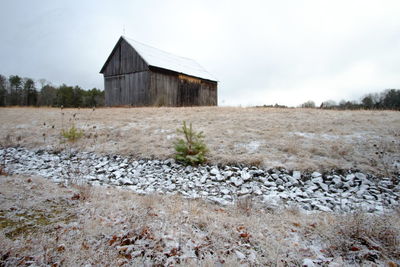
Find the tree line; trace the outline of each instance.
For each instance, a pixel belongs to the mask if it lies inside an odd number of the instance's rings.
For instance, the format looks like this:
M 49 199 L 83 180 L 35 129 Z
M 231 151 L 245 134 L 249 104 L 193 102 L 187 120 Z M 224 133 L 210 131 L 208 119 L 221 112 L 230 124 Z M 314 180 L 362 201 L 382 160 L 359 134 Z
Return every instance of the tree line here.
M 104 91 L 94 88 L 89 90 L 85 90 L 78 86 L 69 86 L 65 84 L 58 86 L 54 86 L 49 82 L 44 79 L 35 80 L 30 78 L 23 78 L 17 75 L 11 75 L 7 78 L 6 76 L 0 74 L 0 106 L 29 106 L 76 107 L 93 107 L 104 106 Z
M 400 89 L 387 89 L 380 93 L 371 93 L 366 95 L 362 97 L 360 101 L 351 101 L 343 100 L 338 103 L 332 100 L 325 101 L 321 103 L 320 108 L 325 109 L 338 109 L 342 110 L 353 109 L 364 109 L 387 110 L 400 110 Z M 305 108 L 316 108 L 316 105 L 314 101 L 308 101 L 300 105 L 300 107 Z

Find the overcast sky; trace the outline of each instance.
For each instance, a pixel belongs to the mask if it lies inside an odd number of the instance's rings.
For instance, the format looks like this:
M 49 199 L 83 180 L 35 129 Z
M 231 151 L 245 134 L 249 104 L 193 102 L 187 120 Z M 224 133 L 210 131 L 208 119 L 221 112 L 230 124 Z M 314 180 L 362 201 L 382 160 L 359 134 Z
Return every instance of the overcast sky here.
M 200 1 L 180 0 L 101 1 L 69 0 L 0 0 L 0 73 L 7 76 L 13 74 L 36 79 L 45 78 L 55 84 L 79 85 L 88 89 L 95 87 L 103 89 L 103 78 L 99 71 L 125 28 L 125 35 L 141 42 L 178 55 L 194 59 L 219 79 L 219 105 L 242 105 L 283 104 L 296 106 L 308 100 L 314 100 L 317 104 L 325 100 L 358 99 L 367 93 L 381 91 L 387 88 L 400 88 L 400 1 L 371 0 L 321 0 L 265 1 L 204 0 Z

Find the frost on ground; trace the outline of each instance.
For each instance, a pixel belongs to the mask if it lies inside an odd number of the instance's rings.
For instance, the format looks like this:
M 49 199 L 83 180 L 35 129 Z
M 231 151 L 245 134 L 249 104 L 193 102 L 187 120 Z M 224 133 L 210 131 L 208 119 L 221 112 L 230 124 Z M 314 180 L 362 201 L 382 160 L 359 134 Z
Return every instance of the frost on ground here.
M 312 266 L 316 265 L 333 266 L 385 265 L 394 266 L 400 263 L 400 224 L 398 211 L 379 215 L 375 215 L 358 212 L 349 214 L 327 213 L 316 213 L 308 215 L 295 209 L 287 209 L 265 210 L 255 203 L 247 202 L 238 203 L 235 207 L 226 208 L 199 200 L 184 199 L 178 196 L 168 196 L 154 195 L 140 196 L 129 191 L 105 187 L 91 187 L 75 185 L 68 187 L 54 183 L 42 178 L 11 176 L 0 176 L 0 266 L 31 265 L 69 266 L 74 265 L 98 265 L 125 266 L 151 264 L 155 265 L 194 266 L 214 266 L 222 263 L 227 266 L 235 266 L 242 264 L 249 266 Z
M 356 168 L 368 173 L 380 174 L 395 167 L 396 162 L 400 162 L 400 134 L 399 130 L 400 120 L 399 111 L 344 111 L 309 109 L 240 108 L 218 107 L 195 107 L 191 108 L 118 108 L 86 109 L 24 108 L 0 108 L 0 142 L 3 146 L 18 145 L 31 148 L 54 149 L 65 149 L 65 144 L 61 143 L 60 130 L 74 124 L 85 131 L 85 137 L 74 146 L 80 150 L 108 154 L 132 155 L 138 158 L 152 158 L 163 159 L 170 158 L 174 152 L 172 143 L 176 137 L 176 129 L 182 127 L 182 121 L 192 122 L 194 129 L 205 133 L 206 143 L 210 150 L 208 157 L 211 164 L 230 164 L 243 163 L 249 165 L 259 165 L 267 168 L 284 167 L 288 169 L 322 171 L 330 169 L 345 169 Z
M 299 109 L 229 108 L 113 108 L 95 109 L 1 108 L 0 113 L 0 147 L 5 148 L 0 164 L 0 208 L 0 266 L 31 265 L 69 266 L 74 265 L 136 265 L 213 266 L 223 264 L 230 266 L 244 265 L 255 266 L 337 266 L 380 265 L 397 266 L 400 262 L 400 226 L 398 202 L 398 178 L 400 162 L 400 117 L 398 112 L 384 111 L 330 111 Z M 176 131 L 184 120 L 192 122 L 196 130 L 204 131 L 209 149 L 209 166 L 188 170 L 166 164 L 173 155 L 172 141 L 176 138 Z M 289 205 L 277 205 L 273 208 L 265 208 L 276 198 L 297 199 L 308 196 L 332 206 L 332 212 L 306 212 Z M 254 201 L 250 198 L 241 198 L 227 206 L 213 205 L 200 197 L 208 195 L 223 200 L 253 193 L 264 197 L 264 203 Z M 379 213 L 367 213 L 341 202 L 351 212 L 343 213 L 336 204 L 341 193 L 357 204 L 367 203 Z M 85 132 L 85 136 L 74 144 L 68 144 L 60 137 L 60 131 L 74 124 Z M 203 192 L 198 199 L 184 198 L 174 194 L 178 191 L 195 193 L 198 188 Z M 125 161 L 128 157 L 138 161 L 138 166 L 132 166 Z M 87 177 L 95 187 L 77 182 Z M 350 173 L 338 174 L 334 170 L 348 170 Z M 388 204 L 389 209 L 379 207 L 376 203 Z M 166 194 L 160 196 L 153 185 Z M 37 174 L 51 179 L 35 178 Z M 148 195 L 138 195 L 139 189 Z M 267 172 L 253 165 L 261 165 Z M 322 206 L 318 210 L 328 210 Z
M 100 156 L 94 153 L 80 152 L 72 150 L 61 152 L 38 150 L 30 150 L 20 147 L 0 148 L 0 160 L 4 165 L 4 171 L 9 174 L 46 177 L 55 182 L 66 184 L 78 182 L 93 185 L 109 185 L 126 188 L 140 194 L 150 194 L 154 193 L 171 194 L 177 193 L 189 198 L 204 198 L 223 205 L 231 205 L 239 198 L 249 197 L 256 201 L 262 202 L 265 206 L 270 208 L 296 206 L 304 210 L 341 211 L 351 211 L 355 209 L 362 209 L 369 212 L 376 212 L 380 213 L 397 207 L 400 202 L 400 175 L 391 177 L 377 176 L 362 173 L 356 170 L 332 170 L 323 174 L 316 172 L 311 173 L 296 171 L 289 171 L 282 168 L 268 170 L 255 167 L 235 166 L 217 166 L 203 165 L 194 167 L 177 164 L 174 159 L 163 160 L 137 160 L 117 155 Z

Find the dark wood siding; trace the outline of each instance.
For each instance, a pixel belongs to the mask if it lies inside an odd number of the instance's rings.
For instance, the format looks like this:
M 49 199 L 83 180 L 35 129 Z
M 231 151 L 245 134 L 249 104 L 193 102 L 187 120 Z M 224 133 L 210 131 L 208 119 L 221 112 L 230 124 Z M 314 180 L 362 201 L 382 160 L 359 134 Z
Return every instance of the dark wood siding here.
M 214 106 L 218 105 L 217 87 L 217 83 L 215 82 L 210 82 L 202 80 L 201 85 L 201 87 L 199 95 L 199 101 L 198 105 L 203 106 Z
M 178 106 L 194 106 L 199 105 L 199 95 L 201 87 L 201 81 L 197 82 L 189 81 L 186 79 L 180 79 L 178 88 L 177 101 Z
M 145 71 L 146 72 L 139 72 L 120 75 L 105 77 L 105 90 L 106 106 L 119 106 L 123 105 L 142 106 L 149 106 L 149 79 L 150 77 L 149 72 Z
M 124 74 L 128 73 L 144 71 L 148 70 L 147 64 L 142 58 L 125 40 L 121 39 L 116 46 L 113 51 L 110 58 L 109 58 L 103 71 L 104 76 L 111 76 Z
M 207 81 L 197 78 L 164 70 L 159 70 L 151 68 L 150 74 L 149 105 L 153 106 L 210 106 L 217 105 L 217 83 Z
M 156 106 L 177 106 L 177 89 L 179 84 L 178 75 L 168 74 L 157 72 L 152 71 L 150 77 L 151 75 L 150 84 L 150 97 L 151 101 L 150 101 L 149 105 Z
M 140 56 L 132 46 L 121 37 L 100 72 L 104 74 L 105 100 L 106 106 L 120 106 L 124 105 L 141 106 L 206 106 L 217 105 L 217 82 L 202 79 L 179 73 L 166 69 L 152 66 L 148 66 L 144 59 Z
M 208 82 L 208 81 L 186 75 L 180 74 L 179 77 L 180 82 L 178 92 L 178 106 L 208 106 L 217 105 L 217 84 L 212 82 Z

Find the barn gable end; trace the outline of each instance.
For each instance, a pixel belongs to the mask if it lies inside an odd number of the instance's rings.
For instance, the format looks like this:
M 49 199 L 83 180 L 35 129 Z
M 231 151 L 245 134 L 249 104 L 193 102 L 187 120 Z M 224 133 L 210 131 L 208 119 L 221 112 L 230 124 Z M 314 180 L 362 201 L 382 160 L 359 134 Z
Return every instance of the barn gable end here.
M 141 56 L 122 36 L 115 46 L 112 52 L 100 71 L 105 76 L 110 76 L 143 71 L 148 71 L 149 67 L 145 61 Z
M 102 68 L 100 72 L 104 75 L 105 95 L 105 102 L 107 106 L 120 106 L 124 105 L 135 106 L 186 106 L 217 105 L 217 83 L 211 74 L 191 59 L 179 57 L 145 45 L 121 36 Z

